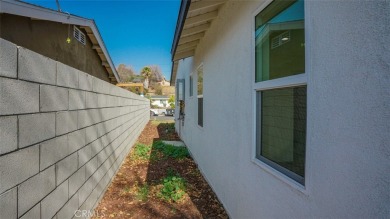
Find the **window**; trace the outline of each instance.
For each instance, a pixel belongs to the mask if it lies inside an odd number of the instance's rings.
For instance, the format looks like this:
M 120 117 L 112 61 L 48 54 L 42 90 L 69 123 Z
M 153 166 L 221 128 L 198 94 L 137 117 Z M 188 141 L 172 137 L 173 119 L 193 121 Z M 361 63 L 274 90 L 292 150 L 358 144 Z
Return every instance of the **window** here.
M 203 66 L 200 66 L 197 70 L 197 79 L 198 79 L 197 84 L 197 88 L 198 106 L 198 125 L 202 127 L 203 127 Z
M 305 169 L 306 129 L 307 93 L 306 86 L 307 82 L 305 72 L 305 45 L 304 22 L 304 5 L 302 0 L 275 0 L 270 4 L 255 17 L 255 81 L 254 90 L 256 97 L 256 158 L 301 184 L 304 185 Z
M 86 41 L 85 34 L 75 26 L 74 27 L 74 38 L 78 41 L 84 45 L 86 45 Z
M 181 120 L 182 118 L 182 124 L 184 124 L 185 106 L 185 92 L 184 94 L 185 88 L 185 80 L 183 79 L 177 79 L 176 84 L 176 97 L 179 108 L 179 115 Z
M 189 78 L 189 84 L 190 82 L 189 87 L 189 96 L 193 96 L 193 77 L 191 74 Z

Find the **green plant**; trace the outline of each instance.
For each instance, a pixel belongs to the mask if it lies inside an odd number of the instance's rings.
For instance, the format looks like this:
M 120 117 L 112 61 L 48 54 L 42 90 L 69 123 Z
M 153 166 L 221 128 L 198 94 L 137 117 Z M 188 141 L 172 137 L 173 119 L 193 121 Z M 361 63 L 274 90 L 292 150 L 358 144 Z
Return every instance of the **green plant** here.
M 165 200 L 177 202 L 178 201 L 182 198 L 185 193 L 186 187 L 186 183 L 184 179 L 178 175 L 174 176 L 173 175 L 169 175 L 163 179 L 162 182 L 163 186 L 161 190 L 160 189 L 159 197 Z
M 171 95 L 168 101 L 168 102 L 170 105 L 170 107 L 174 109 L 175 107 L 175 96 L 173 95 Z
M 151 148 L 150 146 L 138 143 L 135 147 L 134 149 L 134 153 L 137 158 L 144 159 L 148 159 L 149 157 L 149 155 Z
M 153 148 L 162 152 L 166 157 L 170 157 L 178 159 L 182 159 L 186 157 L 189 157 L 189 153 L 187 148 L 185 147 L 179 147 L 163 143 L 162 141 L 157 141 L 153 143 Z
M 147 201 L 149 192 L 149 186 L 146 184 L 142 185 L 144 186 L 139 187 L 136 195 L 137 199 L 143 201 Z

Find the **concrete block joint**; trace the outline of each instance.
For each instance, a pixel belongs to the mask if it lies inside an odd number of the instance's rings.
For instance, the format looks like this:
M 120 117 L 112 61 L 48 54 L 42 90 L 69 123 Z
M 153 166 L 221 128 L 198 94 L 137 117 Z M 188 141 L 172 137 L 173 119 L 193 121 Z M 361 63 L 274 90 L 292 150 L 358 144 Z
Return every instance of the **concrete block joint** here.
M 149 101 L 141 97 L 80 71 L 4 40 L 0 39 L 1 48 L 0 55 L 0 138 L 2 139 L 0 147 L 0 215 L 9 218 L 72 218 L 75 211 L 79 209 L 92 210 L 103 195 L 114 175 L 139 134 L 134 128 L 142 129 L 149 120 Z

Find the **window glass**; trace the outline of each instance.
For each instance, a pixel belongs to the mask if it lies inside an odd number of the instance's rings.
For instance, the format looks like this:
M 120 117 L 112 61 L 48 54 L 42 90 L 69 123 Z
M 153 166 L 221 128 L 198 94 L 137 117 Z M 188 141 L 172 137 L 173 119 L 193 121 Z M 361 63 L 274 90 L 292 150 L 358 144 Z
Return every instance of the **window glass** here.
M 202 127 L 203 127 L 203 98 L 198 98 L 198 125 Z
M 261 110 L 257 110 L 257 124 L 261 124 L 258 128 L 258 136 L 261 135 L 261 141 L 257 141 L 257 158 L 263 157 L 293 172 L 302 177 L 304 177 L 304 173 L 306 138 L 306 86 L 295 87 L 269 90 L 265 91 L 257 92 L 258 103 L 261 103 Z
M 255 17 L 256 27 L 256 40 L 255 55 L 256 67 L 255 78 L 256 82 L 264 81 L 293 75 L 300 74 L 305 72 L 305 47 L 304 24 L 304 5 L 302 0 L 298 1 L 284 0 L 276 0 Z
M 190 85 L 189 83 L 189 90 L 190 88 L 189 92 L 190 96 L 193 96 L 193 78 L 191 74 L 189 80 Z

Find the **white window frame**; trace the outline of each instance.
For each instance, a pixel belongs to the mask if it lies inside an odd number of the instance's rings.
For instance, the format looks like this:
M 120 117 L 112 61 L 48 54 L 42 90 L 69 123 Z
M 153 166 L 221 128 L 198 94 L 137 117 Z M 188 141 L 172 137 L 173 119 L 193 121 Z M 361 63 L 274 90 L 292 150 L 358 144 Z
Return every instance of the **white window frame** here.
M 307 89 L 307 106 L 309 106 L 309 102 L 308 75 L 309 77 L 308 71 L 310 67 L 309 59 L 310 43 L 308 31 L 308 27 L 310 22 L 309 19 L 306 19 L 307 13 L 307 1 L 304 1 L 305 13 L 305 72 L 301 74 L 295 75 L 274 79 L 264 81 L 256 82 L 256 72 L 255 47 L 256 49 L 255 20 L 256 16 L 270 4 L 274 1 L 272 0 L 266 0 L 252 13 L 251 20 L 251 63 L 252 93 L 252 116 L 253 120 L 252 133 L 252 144 L 251 161 L 262 169 L 271 174 L 271 175 L 304 194 L 308 195 L 308 185 L 307 175 L 308 169 L 307 154 L 309 130 L 308 128 L 306 131 L 305 166 L 305 170 L 304 185 L 303 185 L 276 169 L 267 164 L 256 157 L 257 141 L 256 143 L 257 133 L 257 92 L 262 91 L 281 88 L 295 87 L 305 85 Z M 308 120 L 308 115 L 307 117 L 306 123 Z

